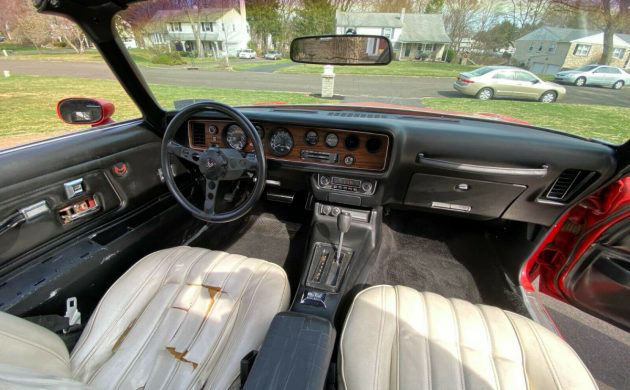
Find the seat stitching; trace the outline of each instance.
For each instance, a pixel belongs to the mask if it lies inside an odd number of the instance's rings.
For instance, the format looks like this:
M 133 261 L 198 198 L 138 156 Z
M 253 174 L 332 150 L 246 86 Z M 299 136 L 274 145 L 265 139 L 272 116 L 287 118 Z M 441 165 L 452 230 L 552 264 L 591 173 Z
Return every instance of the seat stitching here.
M 95 324 L 97 316 L 99 315 L 102 308 L 102 303 L 107 296 L 110 290 L 114 287 L 116 283 L 114 283 L 101 299 L 95 310 L 91 316 L 94 320 L 90 322 L 90 327 L 87 331 L 86 335 L 82 334 L 80 339 L 84 340 L 74 348 L 73 352 L 79 350 L 80 348 L 90 336 Z M 101 345 L 101 341 L 110 331 L 114 323 L 118 323 L 119 318 L 115 321 L 102 332 L 101 335 L 86 355 L 75 371 L 78 372 L 82 370 L 93 355 L 98 347 Z M 137 288 L 132 297 L 129 298 L 122 312 L 121 317 L 126 313 L 131 304 L 148 283 L 148 277 Z M 180 250 L 175 251 L 162 259 L 158 264 L 158 268 L 165 262 L 173 257 L 185 248 L 180 248 Z M 141 259 L 132 266 L 121 278 L 125 276 L 127 273 L 131 273 L 133 269 L 141 263 L 143 259 Z M 69 359 L 72 361 L 74 354 L 74 352 Z M 168 273 L 172 267 L 172 263 L 167 272 Z M 153 254 L 147 255 L 149 256 L 154 255 Z
M 511 326 L 518 341 L 521 352 L 521 356 L 524 379 L 526 384 L 526 388 L 528 389 L 530 388 L 528 374 L 527 376 L 526 364 L 527 362 L 522 339 L 515 325 L 509 315 L 505 311 L 501 311 L 508 320 Z
M 374 375 L 373 380 L 374 380 L 373 384 L 373 388 L 378 388 L 379 369 L 381 345 L 382 341 L 383 332 L 383 328 L 385 308 L 385 298 L 384 300 L 385 293 L 385 289 L 381 289 L 381 305 L 379 326 L 378 331 L 378 335 L 376 355 Z
M 396 374 L 396 389 L 399 390 L 400 388 L 400 307 L 398 286 L 395 286 L 394 289 L 396 296 L 396 343 L 397 347 Z
M 465 390 L 465 382 L 464 365 L 461 348 L 461 344 L 460 340 L 461 334 L 459 330 L 459 320 L 455 308 L 454 304 L 452 299 L 447 299 L 449 303 L 449 306 L 453 315 L 454 323 L 456 328 L 455 331 L 456 332 L 455 336 L 458 359 L 460 372 L 461 388 Z
M 552 360 L 549 356 L 545 343 L 541 340 L 540 336 L 535 328 L 529 321 L 525 321 L 533 333 L 536 339 L 537 343 L 541 349 L 545 358 L 547 364 L 551 370 L 553 380 L 557 387 L 558 390 L 563 388 L 561 384 L 554 365 Z
M 135 364 L 154 334 L 156 330 L 163 321 L 160 320 L 155 323 L 144 342 L 134 356 L 131 362 L 124 371 L 122 375 L 118 378 L 114 387 L 111 388 L 118 388 L 121 382 L 125 379 L 129 371 Z M 172 301 L 177 297 L 186 283 L 185 281 L 194 267 L 204 256 L 208 252 L 202 252 L 192 261 L 190 263 L 186 271 L 184 278 L 184 283 L 181 283 L 179 288 L 172 298 L 170 304 L 165 305 L 160 315 L 160 319 L 163 319 L 164 316 L 168 308 L 172 305 Z M 105 361 L 96 371 L 87 382 L 88 384 L 92 382 L 94 378 L 96 378 L 105 364 Z M 162 286 L 166 278 L 170 273 L 174 262 L 169 267 L 168 272 L 163 277 L 160 286 Z M 146 312 L 148 305 L 146 304 L 138 318 L 143 316 L 142 315 Z M 151 302 L 155 297 L 155 293 L 152 298 L 147 302 Z M 109 358 L 110 358 L 115 354 L 111 354 Z M 156 294 L 160 289 L 157 289 Z M 129 306 L 128 307 L 124 310 L 128 310 Z
M 174 379 L 176 375 L 182 366 L 181 362 L 178 361 L 174 368 L 170 373 L 165 383 L 170 384 Z M 214 307 L 214 303 L 213 306 L 209 308 L 206 318 L 201 324 L 189 346 L 193 345 L 197 339 L 199 335 L 201 329 L 210 315 Z M 223 281 L 221 288 L 223 290 L 227 282 L 234 272 L 234 269 L 238 267 L 244 261 L 241 257 L 241 262 L 233 264 L 231 269 L 226 277 Z M 206 272 L 204 273 L 203 278 L 205 281 L 206 276 L 214 271 L 219 261 L 214 261 L 211 268 Z M 225 256 L 221 257 L 221 259 L 227 258 L 234 255 L 225 253 Z M 197 376 L 193 376 L 194 379 Z
M 257 275 L 260 268 L 264 265 L 268 265 L 269 263 L 265 261 L 259 261 L 256 268 L 251 274 L 240 293 L 237 301 L 237 305 L 235 305 L 235 310 L 232 310 L 228 319 L 225 323 L 226 325 L 233 316 L 237 316 L 239 311 L 243 296 L 248 289 L 251 282 L 255 275 Z M 260 278 L 254 290 L 253 297 L 255 295 L 271 268 L 268 266 L 266 271 Z M 221 331 L 217 343 L 214 347 L 216 349 L 218 345 L 218 341 L 222 338 L 226 330 L 225 326 Z M 253 305 L 249 305 L 245 311 L 245 318 L 252 306 Z M 232 340 L 228 339 L 224 349 L 228 349 L 229 345 Z M 203 370 L 199 370 L 195 378 L 195 382 L 201 374 Z M 214 370 L 211 369 L 207 376 L 206 383 Z M 210 359 L 207 359 L 203 364 L 204 369 L 208 363 L 209 364 Z M 244 258 L 243 262 L 250 259 L 252 258 Z M 216 351 L 213 351 L 210 356 L 214 355 Z
M 343 355 L 343 345 L 344 335 L 350 319 L 353 312 L 355 308 L 355 306 L 361 295 L 373 289 L 386 287 L 383 285 L 376 285 L 378 286 L 373 286 L 365 289 L 359 292 L 354 298 L 343 325 L 340 341 L 339 349 L 341 357 L 341 380 L 343 388 L 347 390 L 344 367 L 345 367 Z
M 0 334 L 8 338 L 10 338 L 22 343 L 27 344 L 35 348 L 43 351 L 48 353 L 53 356 L 59 359 L 64 365 L 69 367 L 69 360 L 65 358 L 53 350 L 44 346 L 41 344 L 37 344 L 31 341 L 10 333 L 0 330 Z
M 482 307 L 478 305 L 474 305 L 480 313 L 482 322 L 485 329 L 488 340 L 490 347 L 490 356 L 489 356 L 493 373 L 495 380 L 496 385 L 496 389 L 501 389 L 500 381 L 494 359 L 495 353 L 494 342 L 491 335 L 490 329 L 488 325 L 489 322 L 484 311 L 483 311 Z
M 427 389 L 432 389 L 432 373 L 430 349 L 430 324 L 429 311 L 429 307 L 427 303 L 425 294 L 418 292 L 418 293 L 421 298 L 420 303 L 424 306 L 425 318 L 426 316 L 427 334 L 425 339 L 426 349 L 425 347 L 426 352 L 427 370 L 427 377 L 428 385 Z

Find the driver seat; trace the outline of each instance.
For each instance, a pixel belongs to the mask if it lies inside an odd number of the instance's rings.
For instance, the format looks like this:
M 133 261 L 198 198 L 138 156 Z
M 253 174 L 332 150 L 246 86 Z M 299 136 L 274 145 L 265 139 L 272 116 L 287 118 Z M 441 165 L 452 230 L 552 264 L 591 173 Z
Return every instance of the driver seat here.
M 70 356 L 61 339 L 53 332 L 20 318 L 0 312 L 0 388 L 51 388 L 140 389 L 168 388 L 177 389 L 227 389 L 238 378 L 241 359 L 249 352 L 260 347 L 273 317 L 288 307 L 290 290 L 286 274 L 281 267 L 266 261 L 199 248 L 178 247 L 152 253 L 139 261 L 114 283 L 101 300 L 88 322 L 76 346 Z

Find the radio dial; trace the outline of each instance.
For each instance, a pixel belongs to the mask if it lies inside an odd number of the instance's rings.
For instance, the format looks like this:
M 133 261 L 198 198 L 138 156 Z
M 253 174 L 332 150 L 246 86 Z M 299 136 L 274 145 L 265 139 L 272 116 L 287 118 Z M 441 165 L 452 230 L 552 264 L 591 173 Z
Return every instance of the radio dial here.
M 327 176 L 320 176 L 320 185 L 323 186 L 327 186 L 329 185 L 331 181 L 329 177 Z
M 364 192 L 369 193 L 372 191 L 373 186 L 371 182 L 367 181 L 366 181 L 362 183 L 361 187 Z

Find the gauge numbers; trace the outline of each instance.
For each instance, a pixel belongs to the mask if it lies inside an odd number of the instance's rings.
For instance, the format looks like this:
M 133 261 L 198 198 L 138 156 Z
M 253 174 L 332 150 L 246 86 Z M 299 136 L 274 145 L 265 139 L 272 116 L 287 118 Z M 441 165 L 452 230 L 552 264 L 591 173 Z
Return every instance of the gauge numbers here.
M 243 150 L 247 142 L 247 138 L 245 133 L 242 128 L 235 124 L 231 124 L 233 125 L 228 126 L 226 133 L 226 141 L 231 148 L 238 150 Z
M 272 153 L 277 156 L 284 156 L 288 155 L 291 151 L 293 147 L 293 139 L 289 131 L 283 128 L 276 128 L 271 132 L 269 141 L 269 145 Z
M 325 144 L 329 147 L 332 148 L 337 146 L 339 139 L 337 135 L 333 133 L 328 133 L 326 136 L 325 140 Z

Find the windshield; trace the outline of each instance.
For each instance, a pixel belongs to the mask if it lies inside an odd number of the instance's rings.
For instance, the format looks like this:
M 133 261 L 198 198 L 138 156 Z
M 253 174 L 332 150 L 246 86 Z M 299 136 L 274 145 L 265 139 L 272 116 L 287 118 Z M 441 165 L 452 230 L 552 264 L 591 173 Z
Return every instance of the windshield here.
M 620 81 L 625 85 L 629 80 L 586 80 L 586 85 L 578 88 L 574 79 L 560 80 L 554 76 L 565 68 L 587 69 L 586 64 L 600 61 L 603 44 L 565 44 L 545 27 L 559 24 L 558 18 L 568 12 L 575 16 L 579 12 L 546 5 L 544 15 L 536 20 L 512 18 L 523 5 L 519 2 L 501 3 L 482 1 L 474 3 L 456 1 L 400 2 L 314 0 L 306 1 L 259 1 L 162 0 L 135 3 L 121 13 L 117 29 L 122 36 L 129 37 L 127 47 L 161 106 L 172 110 L 180 99 L 208 99 L 239 105 L 266 104 L 392 104 L 419 109 L 437 110 L 505 119 L 513 118 L 535 125 L 614 143 L 622 143 L 630 137 L 630 87 L 618 89 Z M 332 66 L 293 63 L 289 54 L 290 43 L 295 37 L 347 33 L 386 36 L 391 42 L 394 60 L 387 66 Z M 529 75 L 508 85 L 506 79 L 496 78 L 468 80 L 458 75 L 480 76 L 492 71 L 496 65 L 529 70 L 543 80 L 557 83 L 541 83 Z M 610 52 L 610 65 L 626 66 L 630 50 Z M 556 29 L 579 36 L 593 35 L 590 30 L 562 26 Z
M 598 10 L 569 6 L 571 2 L 539 1 L 535 12 L 527 12 L 532 1 L 467 1 L 289 0 L 150 0 L 133 2 L 116 16 L 114 28 L 160 106 L 170 110 L 195 100 L 213 100 L 232 105 L 291 104 L 398 106 L 419 111 L 426 110 L 498 120 L 515 120 L 584 137 L 619 144 L 630 139 L 630 79 L 627 73 L 603 72 L 588 76 L 562 70 L 588 70 L 600 63 L 627 70 L 630 66 L 630 24 L 621 18 L 610 27 Z M 141 114 L 117 81 L 92 42 L 74 23 L 60 17 L 38 14 L 28 2 L 10 0 L 8 12 L 0 12 L 0 111 L 23 112 L 24 124 L 5 119 L 0 125 L 0 148 L 82 129 L 62 124 L 55 115 L 55 105 L 62 98 L 83 96 L 112 101 L 116 106 L 112 121 L 138 118 Z M 391 63 L 383 66 L 329 66 L 291 62 L 290 44 L 295 38 L 331 34 L 378 35 L 391 41 Z M 499 65 L 509 74 L 525 69 L 541 79 L 506 77 L 477 77 L 490 71 Z M 612 45 L 604 45 L 604 35 L 613 33 Z
M 591 71 L 592 70 L 598 67 L 598 65 L 590 65 L 588 66 L 583 66 L 576 69 L 576 71 L 585 72 Z

